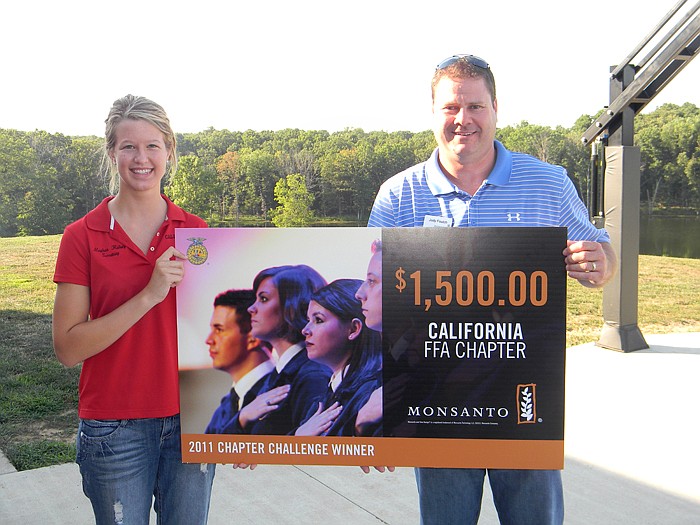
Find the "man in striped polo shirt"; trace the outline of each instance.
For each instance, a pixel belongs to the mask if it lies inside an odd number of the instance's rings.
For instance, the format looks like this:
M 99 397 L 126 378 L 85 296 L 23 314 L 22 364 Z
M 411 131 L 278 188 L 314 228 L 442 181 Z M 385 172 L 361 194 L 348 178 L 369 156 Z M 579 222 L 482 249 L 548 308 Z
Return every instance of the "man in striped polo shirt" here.
M 379 190 L 368 223 L 369 227 L 412 227 L 567 226 L 569 240 L 562 256 L 568 275 L 587 287 L 596 288 L 605 285 L 615 273 L 616 260 L 607 231 L 598 229 L 590 222 L 586 208 L 564 169 L 538 160 L 528 155 L 509 151 L 495 139 L 497 108 L 495 81 L 488 63 L 472 55 L 454 55 L 438 64 L 432 82 L 433 112 L 433 129 L 438 146 L 429 159 L 398 174 L 386 181 Z M 564 514 L 561 475 L 559 470 L 511 470 L 489 469 L 489 481 L 501 523 L 542 525 L 563 523 Z M 421 521 L 424 525 L 476 524 L 479 518 L 486 469 L 415 468 L 419 494 Z

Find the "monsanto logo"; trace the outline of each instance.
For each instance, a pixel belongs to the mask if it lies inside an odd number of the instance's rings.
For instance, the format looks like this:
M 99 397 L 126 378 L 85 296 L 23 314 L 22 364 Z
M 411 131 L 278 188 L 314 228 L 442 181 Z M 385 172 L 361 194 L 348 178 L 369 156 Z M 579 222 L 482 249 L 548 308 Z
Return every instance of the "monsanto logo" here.
M 529 424 L 536 423 L 536 384 L 532 383 L 530 384 L 521 384 L 517 386 L 516 400 L 518 408 L 518 424 Z

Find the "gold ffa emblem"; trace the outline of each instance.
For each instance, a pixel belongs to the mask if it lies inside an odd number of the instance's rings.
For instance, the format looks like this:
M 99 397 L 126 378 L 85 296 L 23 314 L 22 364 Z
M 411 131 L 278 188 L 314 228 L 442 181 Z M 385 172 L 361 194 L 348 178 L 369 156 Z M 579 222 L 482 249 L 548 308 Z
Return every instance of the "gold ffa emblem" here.
M 203 242 L 207 239 L 203 238 L 189 238 L 186 240 L 191 241 L 190 245 L 187 249 L 186 254 L 189 262 L 194 265 L 200 265 L 207 261 L 208 255 L 208 251 Z

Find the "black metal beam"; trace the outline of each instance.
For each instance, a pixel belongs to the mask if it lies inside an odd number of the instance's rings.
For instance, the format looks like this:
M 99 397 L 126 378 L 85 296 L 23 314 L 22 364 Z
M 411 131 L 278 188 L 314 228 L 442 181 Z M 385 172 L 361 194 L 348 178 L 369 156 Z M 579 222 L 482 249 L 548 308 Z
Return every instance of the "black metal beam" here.
M 676 14 L 686 2 L 686 0 L 680 0 L 657 25 L 619 65 L 612 72 L 611 76 L 614 77 L 619 73 L 622 68 L 631 63 L 639 54 L 656 36 L 659 32 Z M 642 59 L 636 62 L 637 70 L 643 69 L 646 65 L 670 39 L 674 35 L 675 35 L 700 7 L 700 1 L 695 6 L 684 15 L 667 34 L 665 37 L 658 41 L 652 50 Z
M 587 145 L 612 125 L 620 118 L 624 109 L 632 108 L 637 115 L 700 51 L 700 15 L 696 15 L 684 28 L 678 36 L 644 69 L 638 75 L 587 130 L 582 137 L 582 142 Z M 623 68 L 618 66 L 613 70 L 618 76 Z

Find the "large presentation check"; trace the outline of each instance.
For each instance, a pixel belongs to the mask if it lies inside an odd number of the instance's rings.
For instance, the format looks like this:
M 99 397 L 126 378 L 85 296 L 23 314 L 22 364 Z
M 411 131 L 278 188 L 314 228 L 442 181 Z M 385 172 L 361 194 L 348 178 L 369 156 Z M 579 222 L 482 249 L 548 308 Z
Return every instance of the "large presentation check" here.
M 187 255 L 186 274 L 177 291 L 183 461 L 187 462 L 282 464 L 365 465 L 533 469 L 562 469 L 564 461 L 564 412 L 566 277 L 562 252 L 567 244 L 565 228 L 513 228 L 324 228 L 282 229 L 223 228 L 176 230 L 176 248 Z M 251 434 L 240 428 L 235 433 L 204 433 L 210 420 L 232 385 L 232 376 L 213 367 L 207 343 L 215 296 L 229 289 L 252 289 L 255 276 L 262 270 L 284 265 L 308 265 L 329 282 L 339 279 L 366 279 L 374 243 L 381 241 L 379 277 L 382 292 L 380 309 L 381 363 L 373 399 L 380 399 L 381 418 L 367 431 L 348 435 L 294 436 L 295 428 L 282 435 Z

